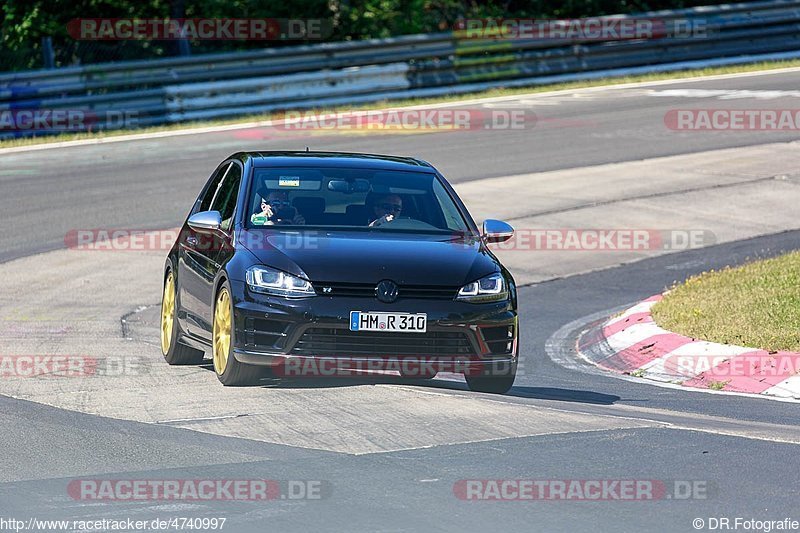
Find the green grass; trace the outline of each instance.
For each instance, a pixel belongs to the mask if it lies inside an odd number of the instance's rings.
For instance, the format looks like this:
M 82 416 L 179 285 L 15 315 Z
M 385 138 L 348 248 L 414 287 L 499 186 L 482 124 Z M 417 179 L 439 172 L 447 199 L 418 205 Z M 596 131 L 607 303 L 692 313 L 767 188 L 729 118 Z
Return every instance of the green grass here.
M 751 64 L 688 70 L 665 73 L 657 73 L 575 82 L 517 88 L 497 88 L 485 91 L 460 95 L 380 101 L 358 106 L 340 106 L 318 109 L 322 112 L 380 109 L 389 106 L 404 106 L 463 101 L 476 98 L 486 98 L 576 89 L 626 83 L 666 80 L 683 77 L 707 76 L 736 73 L 742 73 L 800 66 L 800 60 L 755 63 Z M 195 127 L 207 127 L 267 120 L 281 117 L 283 113 L 269 113 L 243 116 L 227 119 L 187 122 L 177 124 L 147 127 L 143 128 L 92 133 L 66 133 L 58 135 L 4 140 L 0 141 L 0 148 L 87 139 L 108 138 L 122 135 L 155 132 L 171 131 Z
M 714 390 L 723 390 L 727 384 L 729 382 L 723 381 L 712 381 L 708 383 L 708 388 Z
M 690 278 L 684 284 L 676 286 L 663 299 L 652 308 L 653 317 L 660 327 L 690 337 L 716 342 L 770 350 L 800 351 L 800 250 L 774 258 L 748 263 L 739 267 L 707 272 Z

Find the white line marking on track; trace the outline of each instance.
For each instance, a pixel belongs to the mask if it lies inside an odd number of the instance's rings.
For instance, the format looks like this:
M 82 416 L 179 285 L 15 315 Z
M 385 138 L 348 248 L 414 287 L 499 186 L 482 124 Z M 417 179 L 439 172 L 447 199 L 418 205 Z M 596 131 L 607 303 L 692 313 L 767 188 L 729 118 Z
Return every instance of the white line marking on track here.
M 748 99 L 769 100 L 788 97 L 800 98 L 800 91 L 768 90 L 734 90 L 712 89 L 669 89 L 667 90 L 653 90 L 645 92 L 648 96 L 661 97 L 711 98 L 716 98 L 721 100 L 742 99 Z

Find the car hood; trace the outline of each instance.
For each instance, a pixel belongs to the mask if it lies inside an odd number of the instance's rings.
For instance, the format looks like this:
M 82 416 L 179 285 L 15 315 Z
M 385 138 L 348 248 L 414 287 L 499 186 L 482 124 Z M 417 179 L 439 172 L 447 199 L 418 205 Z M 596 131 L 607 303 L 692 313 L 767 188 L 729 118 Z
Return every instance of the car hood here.
M 460 286 L 499 270 L 497 261 L 476 238 L 457 235 L 441 235 L 370 232 L 364 231 L 355 232 L 303 231 L 247 229 L 240 232 L 239 242 L 256 256 L 261 263 L 317 282 L 375 283 L 387 278 L 401 285 L 423 285 Z

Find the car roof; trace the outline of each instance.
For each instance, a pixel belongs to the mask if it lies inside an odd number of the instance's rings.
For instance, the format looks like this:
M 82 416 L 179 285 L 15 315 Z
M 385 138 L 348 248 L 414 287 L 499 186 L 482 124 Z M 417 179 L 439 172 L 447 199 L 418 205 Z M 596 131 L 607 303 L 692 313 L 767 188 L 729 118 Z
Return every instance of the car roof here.
M 253 151 L 240 154 L 252 159 L 255 168 L 299 166 L 311 167 L 363 168 L 381 170 L 401 170 L 431 173 L 435 173 L 435 169 L 425 161 L 409 157 L 362 153 L 311 151 Z

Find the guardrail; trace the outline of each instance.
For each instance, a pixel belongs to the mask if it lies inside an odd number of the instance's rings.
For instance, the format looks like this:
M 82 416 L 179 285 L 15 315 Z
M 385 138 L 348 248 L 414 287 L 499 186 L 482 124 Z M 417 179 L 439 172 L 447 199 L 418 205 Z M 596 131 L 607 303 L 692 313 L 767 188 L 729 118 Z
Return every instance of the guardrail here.
M 628 16 L 599 17 L 600 22 L 645 19 L 667 22 L 684 21 L 693 27 L 703 26 L 705 35 L 643 39 L 505 38 L 472 38 L 468 30 L 341 43 L 329 43 L 233 53 L 126 62 L 0 74 L 0 114 L 8 117 L 0 124 L 0 137 L 54 132 L 58 129 L 6 127 L 10 121 L 47 111 L 92 115 L 90 123 L 77 121 L 77 130 L 125 127 L 121 114 L 135 117 L 136 124 L 144 126 L 301 108 L 362 103 L 383 99 L 469 92 L 495 86 L 520 86 L 625 73 L 679 69 L 698 61 L 710 64 L 749 62 L 765 58 L 800 57 L 800 0 L 771 0 L 760 2 L 709 6 Z

